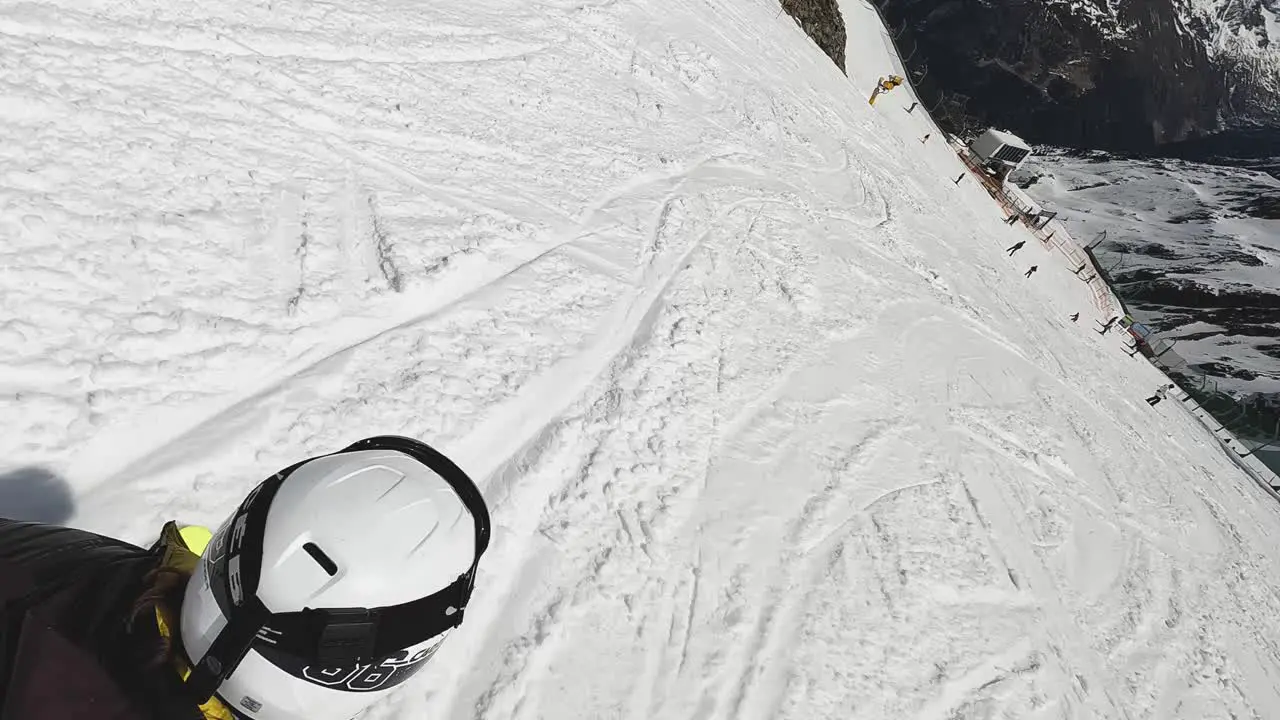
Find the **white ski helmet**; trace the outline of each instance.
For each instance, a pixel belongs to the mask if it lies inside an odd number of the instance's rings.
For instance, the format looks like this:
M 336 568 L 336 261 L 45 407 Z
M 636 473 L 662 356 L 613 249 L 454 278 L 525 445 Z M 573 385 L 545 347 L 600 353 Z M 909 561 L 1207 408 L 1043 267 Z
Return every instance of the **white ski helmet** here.
M 418 440 L 384 435 L 363 440 L 333 454 L 306 460 L 274 475 L 255 488 L 214 535 L 186 589 L 181 615 L 181 643 L 194 668 L 185 685 L 201 704 L 215 694 L 233 711 L 252 720 L 349 720 L 420 669 L 462 618 L 473 588 L 477 565 L 489 541 L 489 517 L 481 494 L 464 472 L 442 455 Z

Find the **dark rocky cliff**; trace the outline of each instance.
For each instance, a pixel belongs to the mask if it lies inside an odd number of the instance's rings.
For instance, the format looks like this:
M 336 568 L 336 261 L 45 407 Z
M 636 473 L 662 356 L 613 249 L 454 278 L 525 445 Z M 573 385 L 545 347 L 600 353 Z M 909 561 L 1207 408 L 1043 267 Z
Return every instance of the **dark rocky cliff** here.
M 781 8 L 796 21 L 804 31 L 843 72 L 845 72 L 845 59 L 846 31 L 837 0 L 781 0 Z
M 1280 123 L 1265 54 L 1247 56 L 1259 68 L 1240 68 L 1241 58 L 1214 49 L 1215 30 L 1171 0 L 1083 0 L 1073 3 L 1044 0 L 882 0 L 882 9 L 927 105 L 953 130 L 990 125 L 1007 126 L 1035 143 L 1139 151 L 1244 125 Z

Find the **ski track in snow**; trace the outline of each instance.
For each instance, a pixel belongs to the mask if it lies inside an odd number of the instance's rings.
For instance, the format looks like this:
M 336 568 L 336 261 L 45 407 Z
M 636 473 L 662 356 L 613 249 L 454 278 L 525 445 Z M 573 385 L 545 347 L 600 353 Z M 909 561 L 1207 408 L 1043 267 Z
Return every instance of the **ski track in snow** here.
M 1011 259 L 1003 249 L 1023 238 L 972 181 L 952 184 L 961 166 L 903 88 L 867 106 L 865 92 L 894 62 L 873 9 L 847 0 L 848 79 L 769 1 L 717 0 L 674 6 L 596 2 L 418 6 L 381 0 L 209 4 L 95 1 L 9 4 L 0 14 L 0 107 L 8 143 L 0 148 L 0 396 L 5 470 L 43 464 L 64 476 L 77 493 L 76 524 L 143 542 L 164 519 L 216 523 L 264 473 L 371 433 L 421 436 L 455 457 L 483 486 L 497 527 L 468 620 L 420 677 L 368 715 L 373 718 L 762 720 L 766 718 L 1264 718 L 1280 711 L 1280 564 L 1271 553 L 1280 512 L 1171 401 L 1152 409 L 1141 400 L 1162 376 L 1091 331 L 1089 290 L 1035 242 Z

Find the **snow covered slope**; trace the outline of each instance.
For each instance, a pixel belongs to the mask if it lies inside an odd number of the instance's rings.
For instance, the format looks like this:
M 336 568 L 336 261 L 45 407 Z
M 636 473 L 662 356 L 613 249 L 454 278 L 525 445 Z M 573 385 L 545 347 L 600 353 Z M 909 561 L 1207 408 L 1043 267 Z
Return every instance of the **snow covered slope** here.
M 1126 159 L 1102 153 L 1054 152 L 1034 157 L 1013 179 L 1048 208 L 1059 211 L 1068 228 L 1087 241 L 1105 230 L 1107 239 L 1095 251 L 1112 274 L 1136 318 L 1178 341 L 1176 351 L 1211 375 L 1221 378 L 1223 387 L 1236 393 L 1280 393 L 1280 221 L 1269 204 L 1280 198 L 1280 181 L 1261 172 L 1169 159 Z
M 216 523 L 263 476 L 299 458 L 381 431 L 421 436 L 454 456 L 484 487 L 497 528 L 468 619 L 425 672 L 372 718 L 1185 718 L 1268 717 L 1280 712 L 1280 561 L 1274 551 L 1280 508 L 1240 472 L 1175 401 L 1150 408 L 1142 400 L 1163 378 L 1094 331 L 1087 288 L 1033 241 L 1012 259 L 1004 248 L 1030 236 L 1009 226 L 960 165 L 903 87 L 867 105 L 871 84 L 894 65 L 873 10 L 850 0 L 847 80 L 771 1 L 454 3 L 61 1 L 0 10 L 0 124 L 0 252 L 0 474 L 36 464 L 60 474 L 77 494 L 76 524 L 144 542 L 165 518 Z

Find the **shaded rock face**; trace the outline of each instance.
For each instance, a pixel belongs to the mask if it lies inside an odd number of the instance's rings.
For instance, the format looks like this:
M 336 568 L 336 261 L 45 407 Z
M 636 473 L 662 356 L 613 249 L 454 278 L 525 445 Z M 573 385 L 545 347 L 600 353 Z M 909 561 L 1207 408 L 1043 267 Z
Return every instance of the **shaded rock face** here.
M 1217 165 L 1262 171 L 1280 180 L 1280 128 L 1257 127 L 1231 131 L 1161 147 L 1160 155 Z M 1269 192 L 1251 187 L 1243 187 L 1235 198 L 1250 214 L 1280 220 L 1280 193 L 1273 190 Z
M 782 0 L 781 6 L 800 26 L 804 31 L 840 69 L 842 73 L 845 72 L 845 57 L 846 33 L 842 15 L 839 9 L 838 0 Z
M 1158 271 L 1144 269 L 1116 275 L 1115 280 L 1122 290 L 1125 300 L 1140 309 L 1149 311 L 1147 323 L 1157 331 L 1173 330 L 1198 322 L 1213 325 L 1217 329 L 1198 338 L 1188 333 L 1186 339 L 1201 339 L 1225 334 L 1270 337 L 1280 334 L 1276 327 L 1280 320 L 1280 296 L 1259 290 L 1212 287 L 1186 277 L 1173 277 Z
M 1212 46 L 1218 30 L 1170 0 L 1085 0 L 1073 3 L 1044 0 L 881 0 L 891 31 L 902 30 L 898 41 L 904 55 L 929 107 L 942 103 L 934 115 L 956 131 L 990 125 L 1006 126 L 1034 142 L 1070 146 L 1139 151 L 1216 132 L 1235 124 L 1280 123 L 1265 33 L 1248 56 L 1236 56 Z M 1261 0 L 1233 0 L 1253 5 L 1230 20 L 1242 26 L 1261 13 Z

